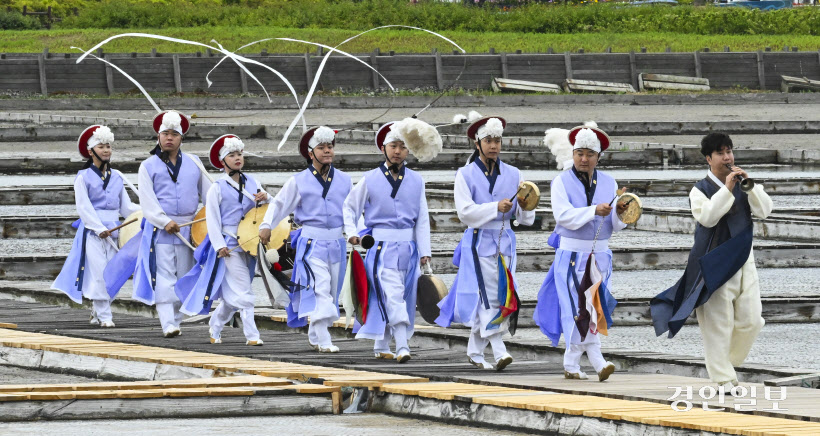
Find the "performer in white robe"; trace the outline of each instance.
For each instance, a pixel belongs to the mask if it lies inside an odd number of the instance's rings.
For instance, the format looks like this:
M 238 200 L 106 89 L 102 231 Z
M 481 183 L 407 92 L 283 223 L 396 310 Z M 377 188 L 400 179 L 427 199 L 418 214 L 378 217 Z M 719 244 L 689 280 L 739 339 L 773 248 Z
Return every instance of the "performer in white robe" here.
M 309 167 L 288 180 L 273 200 L 259 228 L 260 240 L 265 244 L 270 240 L 272 223 L 278 223 L 293 212 L 294 222 L 302 227 L 291 233 L 291 244 L 297 250 L 291 281 L 296 284 L 292 289 L 290 302 L 287 309 L 289 327 L 301 327 L 307 324 L 307 317 L 310 317 L 308 333 L 309 346 L 320 352 L 334 353 L 340 350 L 334 345 L 328 329 L 339 317 L 338 297 L 345 273 L 346 244 L 343 233 L 343 203 L 352 188 L 352 182 L 348 175 L 332 166 L 335 143 L 335 132 L 328 127 L 322 126 L 306 131 L 300 142 L 300 153 L 307 160 Z
M 91 324 L 107 327 L 115 327 L 110 302 L 116 294 L 109 294 L 103 276 L 104 268 L 117 251 L 118 231 L 111 232 L 107 230 L 118 226 L 120 216 L 126 217 L 139 210 L 139 206 L 132 203 L 125 188 L 124 183 L 130 184 L 119 171 L 111 169 L 110 164 L 114 135 L 107 126 L 94 125 L 84 130 L 78 141 L 80 154 L 88 160 L 84 168 L 78 172 L 74 182 L 75 201 L 79 219 L 73 225 L 77 230 L 71 250 L 61 271 L 51 287 L 66 293 L 75 303 L 82 304 L 82 297 L 92 300 Z
M 601 155 L 611 143 L 607 134 L 596 127 L 579 126 L 568 131 L 567 139 L 573 148 L 571 164 L 550 183 L 551 203 L 556 225 L 549 242 L 556 250 L 555 258 L 540 290 L 533 320 L 556 347 L 563 333 L 566 348 L 563 363 L 565 377 L 569 379 L 589 379 L 580 366 L 581 357 L 585 352 L 600 381 L 606 381 L 615 370 L 614 364 L 605 360 L 601 351 L 601 340 L 596 319 L 592 321 L 582 278 L 589 268 L 597 268 L 601 275 L 601 283 L 596 291 L 608 328 L 611 324 L 611 315 L 617 302 L 611 295 L 612 253 L 608 246 L 608 241 L 612 234 L 627 227 L 617 216 L 626 209 L 620 202 L 613 208 L 618 184 L 611 175 L 596 169 Z M 593 249 L 596 266 L 588 264 Z
M 183 138 L 189 127 L 189 120 L 183 115 L 173 111 L 168 111 L 155 116 L 153 127 L 158 136 L 158 143 L 151 156 L 140 165 L 139 171 L 140 201 L 145 219 L 134 277 L 134 299 L 149 305 L 155 304 L 164 336 L 170 338 L 181 334 L 180 324 L 184 315 L 179 311 L 181 303 L 174 290 L 177 280 L 185 275 L 195 263 L 190 243 L 190 226 L 182 227 L 178 226 L 193 220 L 200 202 L 206 203 L 205 195 L 212 184 L 198 157 L 184 153 L 180 149 Z
M 211 185 L 207 193 L 206 218 L 208 233 L 206 239 L 198 246 L 194 256 L 197 262 L 190 272 L 178 281 L 175 288 L 182 303 L 181 312 L 189 315 L 208 314 L 213 301 L 220 298 L 220 304 L 210 315 L 210 342 L 215 345 L 222 342 L 221 333 L 225 324 L 229 322 L 235 312 L 239 312 L 242 323 L 247 345 L 263 345 L 254 318 L 254 306 L 255 296 L 251 285 L 256 268 L 256 258 L 237 247 L 238 226 L 243 217 L 257 206 L 270 202 L 270 198 L 255 179 L 241 171 L 244 166 L 244 143 L 234 135 L 223 135 L 214 142 L 210 148 L 209 159 L 212 166 L 227 173 Z M 249 241 L 255 245 L 258 241 Z
M 360 236 L 370 234 L 376 241 L 365 257 L 365 267 L 368 275 L 369 291 L 367 319 L 357 332 L 356 338 L 374 339 L 374 354 L 377 359 L 395 359 L 402 364 L 411 358 L 408 340 L 413 335 L 416 310 L 416 295 L 421 266 L 430 261 L 431 253 L 429 217 L 423 179 L 419 174 L 404 165 L 410 151 L 401 130 L 407 124 L 427 124 L 416 120 L 386 123 L 376 133 L 376 143 L 386 161 L 365 174 L 349 194 L 344 206 L 345 230 L 351 244 L 360 244 Z M 395 353 L 390 350 L 391 337 L 395 339 Z M 364 212 L 364 229 L 357 228 Z M 420 143 L 428 149 L 432 145 Z
M 695 310 L 702 335 L 707 370 L 711 380 L 727 392 L 733 393 L 739 382 L 734 368 L 743 363 L 764 323 L 758 278 L 753 253 L 753 216 L 764 220 L 772 211 L 773 203 L 761 184 L 756 184 L 748 191 L 742 190 L 737 177 L 749 178 L 747 172 L 734 165 L 733 142 L 727 134 L 712 133 L 705 136 L 701 143 L 701 151 L 709 167 L 706 177 L 697 183 L 689 194 L 691 210 L 696 221 L 695 240 L 683 277 L 673 286 L 652 299 L 650 306 L 657 336 L 669 330 L 669 338 L 674 337 L 691 313 Z
M 512 362 L 513 358 L 507 351 L 502 337 L 509 327 L 509 317 L 501 317 L 498 287 L 499 279 L 499 254 L 503 255 L 514 282 L 516 263 L 516 238 L 509 221 L 514 217 L 523 225 L 531 225 L 535 218 L 535 211 L 524 211 L 519 205 L 515 196 L 520 184 L 525 180 L 517 168 L 506 164 L 499 159 L 505 121 L 498 117 L 486 117 L 476 120 L 468 129 L 467 135 L 476 147 L 469 163 L 457 171 L 454 187 L 455 204 L 459 218 L 468 228 L 455 251 L 453 262 L 459 267 L 456 279 L 448 295 L 438 304 L 442 311 L 435 323 L 448 328 L 452 322 L 459 322 L 471 328 L 467 351 L 469 362 L 479 368 L 501 370 Z M 483 353 L 488 344 L 492 346 L 494 364 L 487 363 Z

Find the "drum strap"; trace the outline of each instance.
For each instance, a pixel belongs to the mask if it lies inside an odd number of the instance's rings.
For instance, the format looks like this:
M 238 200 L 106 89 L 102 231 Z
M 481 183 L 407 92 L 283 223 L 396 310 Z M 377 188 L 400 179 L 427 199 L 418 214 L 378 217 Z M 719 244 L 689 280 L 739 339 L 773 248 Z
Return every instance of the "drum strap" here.
M 374 290 L 377 302 L 382 319 L 385 323 L 389 324 L 389 319 L 387 314 L 384 300 L 385 300 L 379 279 L 378 270 L 382 249 L 384 245 L 384 242 L 379 242 L 376 248 L 376 253 L 374 257 L 374 264 L 372 274 L 373 274 Z

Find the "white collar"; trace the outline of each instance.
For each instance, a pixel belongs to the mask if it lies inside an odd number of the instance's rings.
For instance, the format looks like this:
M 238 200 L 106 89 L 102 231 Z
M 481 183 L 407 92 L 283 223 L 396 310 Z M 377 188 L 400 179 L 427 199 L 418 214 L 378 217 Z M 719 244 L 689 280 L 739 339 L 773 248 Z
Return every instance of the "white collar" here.
M 710 171 L 712 170 L 710 169 L 706 172 L 708 173 L 708 177 L 713 181 L 720 187 L 724 187 L 725 185 L 726 184 L 722 181 Z

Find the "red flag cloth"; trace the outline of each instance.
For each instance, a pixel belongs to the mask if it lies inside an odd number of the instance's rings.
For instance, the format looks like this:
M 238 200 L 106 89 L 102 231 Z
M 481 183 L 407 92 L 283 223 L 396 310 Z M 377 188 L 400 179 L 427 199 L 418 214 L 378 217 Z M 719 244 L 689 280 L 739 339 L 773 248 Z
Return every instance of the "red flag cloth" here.
M 360 253 L 353 249 L 350 255 L 352 258 L 352 278 L 355 288 L 354 290 L 357 301 L 357 311 L 360 311 L 362 325 L 366 321 L 368 306 L 368 286 L 366 270 Z

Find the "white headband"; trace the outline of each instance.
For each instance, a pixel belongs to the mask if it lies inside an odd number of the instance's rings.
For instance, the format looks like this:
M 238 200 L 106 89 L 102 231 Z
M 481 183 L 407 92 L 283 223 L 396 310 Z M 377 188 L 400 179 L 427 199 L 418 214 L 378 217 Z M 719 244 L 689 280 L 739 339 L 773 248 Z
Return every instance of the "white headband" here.
M 235 137 L 230 137 L 225 139 L 219 153 L 219 157 L 220 161 L 224 160 L 228 155 L 234 152 L 240 151 L 240 152 L 244 150 L 244 144 L 239 138 Z
M 332 143 L 335 139 L 335 131 L 326 126 L 322 126 L 317 128 L 314 132 L 308 143 L 308 148 L 312 149 L 319 145 L 323 143 Z
M 158 132 L 162 132 L 168 130 L 173 130 L 177 132 L 181 135 L 183 135 L 182 123 L 181 116 L 179 113 L 172 111 L 167 111 L 163 116 L 161 125 Z
M 573 146 L 573 150 L 580 149 L 589 149 L 594 151 L 597 153 L 601 153 L 601 143 L 596 133 L 592 130 L 588 128 L 584 128 L 577 132 L 575 139 L 575 142 Z
M 96 146 L 100 144 L 113 144 L 114 140 L 114 136 L 112 132 L 109 127 L 105 126 L 99 126 L 94 132 L 87 142 L 87 149 L 91 149 Z
M 493 137 L 502 137 L 504 129 L 503 125 L 499 118 L 490 118 L 486 123 L 477 129 L 476 139 L 480 140 L 488 136 Z

